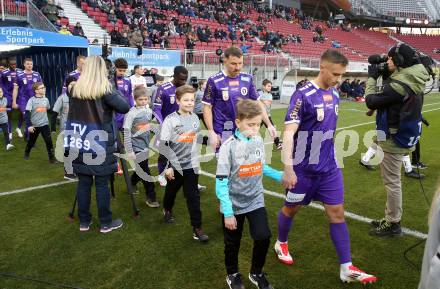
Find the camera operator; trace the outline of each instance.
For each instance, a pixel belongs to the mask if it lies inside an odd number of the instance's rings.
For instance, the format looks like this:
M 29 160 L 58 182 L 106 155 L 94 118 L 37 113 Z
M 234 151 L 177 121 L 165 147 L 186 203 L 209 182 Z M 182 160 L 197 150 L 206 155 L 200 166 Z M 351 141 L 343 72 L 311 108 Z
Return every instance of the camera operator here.
M 126 114 L 131 108 L 120 92 L 116 91 L 108 79 L 108 73 L 105 62 L 101 56 L 89 56 L 85 61 L 82 73 L 78 80 L 70 89 L 70 98 L 69 111 L 66 124 L 64 143 L 65 148 L 69 150 L 68 156 L 64 160 L 65 169 L 70 174 L 72 170 L 78 177 L 77 193 L 78 207 L 78 215 L 80 223 L 80 231 L 89 231 L 92 220 L 90 209 L 91 186 L 95 181 L 96 193 L 96 198 L 100 223 L 100 232 L 107 233 L 122 226 L 122 220 L 113 220 L 110 205 L 109 181 L 111 176 L 117 169 L 117 160 L 115 156 L 115 133 L 113 116 L 114 112 Z
M 368 67 L 368 79 L 366 89 L 366 105 L 371 110 L 377 110 L 376 119 L 376 126 L 378 131 L 377 144 L 382 150 L 384 155 L 381 165 L 381 175 L 387 194 L 387 199 L 384 219 L 372 221 L 374 229 L 370 231 L 370 235 L 382 237 L 387 236 L 402 236 L 401 224 L 402 206 L 401 169 L 403 156 L 413 151 L 415 145 L 419 139 L 421 131 L 421 113 L 425 86 L 430 77 L 428 71 L 420 61 L 420 54 L 406 44 L 401 43 L 391 48 L 388 53 L 387 65 L 373 64 Z M 378 77 L 383 76 L 383 88 L 381 92 L 376 93 L 376 86 Z

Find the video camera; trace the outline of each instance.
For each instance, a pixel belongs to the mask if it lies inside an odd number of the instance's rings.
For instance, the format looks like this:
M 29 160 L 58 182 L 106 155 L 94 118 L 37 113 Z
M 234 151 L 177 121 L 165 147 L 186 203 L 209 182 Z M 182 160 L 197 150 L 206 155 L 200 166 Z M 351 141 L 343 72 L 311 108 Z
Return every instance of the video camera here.
M 384 54 L 375 54 L 368 57 L 368 59 L 369 65 L 376 66 L 379 72 L 382 76 L 389 73 L 388 64 L 387 65 L 388 55 Z

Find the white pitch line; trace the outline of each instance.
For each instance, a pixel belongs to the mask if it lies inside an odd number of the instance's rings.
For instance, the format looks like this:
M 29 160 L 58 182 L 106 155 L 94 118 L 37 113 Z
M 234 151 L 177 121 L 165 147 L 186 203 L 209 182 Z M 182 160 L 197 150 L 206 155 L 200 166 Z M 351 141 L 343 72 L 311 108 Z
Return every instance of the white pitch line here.
M 344 215 L 348 218 L 365 223 L 369 223 L 374 220 L 373 219 L 355 214 L 347 211 L 345 211 Z M 408 228 L 402 227 L 402 231 L 407 235 L 422 239 L 426 239 L 427 238 L 427 234 L 414 230 Z M 275 192 L 267 190 L 264 190 L 264 193 L 268 195 L 276 197 L 281 199 L 285 199 L 285 195 Z M 324 211 L 324 206 L 315 202 L 313 202 L 309 204 L 309 208 L 310 207 Z M 201 170 L 201 174 L 211 178 L 215 178 L 215 175 L 212 174 Z

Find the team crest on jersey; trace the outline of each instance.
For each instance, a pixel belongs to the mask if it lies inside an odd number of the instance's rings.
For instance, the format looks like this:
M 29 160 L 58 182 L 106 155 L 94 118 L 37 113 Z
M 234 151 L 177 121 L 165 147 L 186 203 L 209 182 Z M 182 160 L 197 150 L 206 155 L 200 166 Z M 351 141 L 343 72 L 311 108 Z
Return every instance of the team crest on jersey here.
M 228 101 L 229 99 L 229 93 L 228 88 L 223 88 L 221 89 L 222 95 L 222 97 L 224 101 Z
M 27 85 L 27 79 L 23 79 L 23 84 L 26 85 Z
M 257 148 L 255 151 L 255 155 L 257 159 L 260 159 L 262 154 L 262 153 L 261 149 Z
M 248 89 L 246 87 L 242 87 L 240 91 L 242 96 L 246 96 L 248 93 Z
M 192 127 L 194 128 L 192 129 L 197 129 L 199 126 L 199 122 L 193 122 Z
M 323 121 L 324 119 L 324 108 L 318 108 L 316 109 L 317 115 L 317 121 Z
M 173 95 L 171 96 L 170 97 L 170 103 L 173 104 L 175 103 L 175 96 Z
M 10 82 L 11 82 L 12 79 L 11 76 L 8 76 L 7 78 L 9 83 Z

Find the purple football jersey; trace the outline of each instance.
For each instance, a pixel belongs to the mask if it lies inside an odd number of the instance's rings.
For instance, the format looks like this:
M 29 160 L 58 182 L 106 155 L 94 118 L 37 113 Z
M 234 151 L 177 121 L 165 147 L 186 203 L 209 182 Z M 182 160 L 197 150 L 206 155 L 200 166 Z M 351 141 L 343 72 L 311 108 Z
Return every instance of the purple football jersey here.
M 173 83 L 169 82 L 162 85 L 157 89 L 153 110 L 156 118 L 161 124 L 165 118 L 172 113 L 178 110 L 179 108 L 178 104 L 177 104 L 175 92 L 176 92 L 176 87 Z
M 65 79 L 64 80 L 62 90 L 62 94 L 66 93 L 67 92 L 66 81 L 68 77 L 73 77 L 75 80 L 76 81 L 78 80 L 81 74 L 79 71 L 75 70 L 66 75 Z
M 14 83 L 17 83 L 17 75 L 22 71 L 18 69 L 13 70 L 9 69 L 6 69 L 2 71 L 0 75 L 1 77 L 2 86 L 4 95 L 8 100 L 8 105 L 9 107 L 12 103 L 12 98 Z
M 293 154 L 294 171 L 300 171 L 304 173 L 318 173 L 327 172 L 337 168 L 334 149 L 334 138 L 337 122 L 338 115 L 339 95 L 335 87 L 328 90 L 321 89 L 313 82 L 309 82 L 295 92 L 291 98 L 290 103 L 285 120 L 285 124 L 297 123 L 299 126 L 297 132 L 294 137 L 295 150 Z
M 259 96 L 253 84 L 253 79 L 251 75 L 243 73 L 241 73 L 235 78 L 228 77 L 224 72 L 221 72 L 212 76 L 208 79 L 207 84 L 203 98 L 203 104 L 212 105 L 213 123 L 213 129 L 217 134 L 222 135 L 223 131 L 235 131 L 236 104 L 239 99 L 247 99 L 258 100 Z
M 116 88 L 123 96 L 129 104 L 131 108 L 132 107 L 134 106 L 134 100 L 132 94 L 132 88 L 130 79 L 125 77 L 116 77 L 115 81 L 116 87 Z M 125 114 L 115 113 L 115 118 L 118 129 L 122 129 L 123 125 L 124 117 Z
M 38 82 L 42 82 L 42 78 L 38 72 L 33 71 L 30 73 L 23 71 L 17 74 L 18 94 L 17 99 L 17 103 L 20 107 L 20 109 L 23 105 L 25 107 L 29 99 L 35 95 L 35 93 L 33 89 L 33 84 Z

